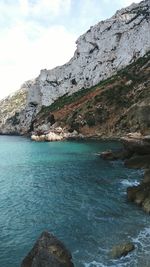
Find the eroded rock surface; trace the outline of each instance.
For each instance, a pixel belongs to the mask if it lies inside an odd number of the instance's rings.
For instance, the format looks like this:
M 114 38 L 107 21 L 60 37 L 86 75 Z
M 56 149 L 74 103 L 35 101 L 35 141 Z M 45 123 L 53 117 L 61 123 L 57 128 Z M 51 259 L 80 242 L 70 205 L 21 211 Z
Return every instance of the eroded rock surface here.
M 127 194 L 128 200 L 133 202 L 141 206 L 146 213 L 150 213 L 150 137 L 149 135 L 145 136 L 142 136 L 142 135 L 138 133 L 133 133 L 135 134 L 130 134 L 126 137 L 122 138 L 125 149 L 129 150 L 132 154 L 130 158 L 125 161 L 125 165 L 130 168 L 143 169 L 145 173 L 143 181 L 137 186 L 128 187 L 127 190 Z
M 133 243 L 129 242 L 128 243 L 124 243 L 119 245 L 114 246 L 112 249 L 111 254 L 112 258 L 116 259 L 121 257 L 125 257 L 127 255 L 132 251 L 136 248 L 135 247 Z
M 74 266 L 72 262 L 72 257 L 70 253 L 65 247 L 62 242 L 61 242 L 55 237 L 51 234 L 47 232 L 43 232 L 31 250 L 22 262 L 21 267 L 72 267 Z

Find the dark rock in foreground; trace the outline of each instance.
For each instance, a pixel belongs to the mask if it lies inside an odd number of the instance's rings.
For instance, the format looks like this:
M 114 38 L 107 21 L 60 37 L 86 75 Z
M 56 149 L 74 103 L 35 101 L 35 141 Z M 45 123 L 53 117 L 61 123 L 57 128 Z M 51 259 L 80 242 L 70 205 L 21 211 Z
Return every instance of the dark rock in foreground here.
M 124 256 L 129 255 L 127 254 L 135 249 L 135 248 L 134 244 L 130 242 L 128 243 L 126 243 L 118 245 L 113 247 L 111 253 L 112 258 L 116 259 Z
M 59 241 L 56 237 L 51 234 L 47 232 L 43 232 L 31 250 L 22 262 L 21 267 L 74 267 L 72 260 L 71 262 L 72 257 L 70 253 L 65 247 L 62 242 Z

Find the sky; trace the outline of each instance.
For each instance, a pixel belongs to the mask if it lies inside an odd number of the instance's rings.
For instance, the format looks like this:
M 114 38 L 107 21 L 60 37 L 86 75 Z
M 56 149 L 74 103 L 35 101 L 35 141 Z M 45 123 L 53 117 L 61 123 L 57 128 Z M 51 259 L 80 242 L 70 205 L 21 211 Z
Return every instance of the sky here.
M 127 6 L 134 2 L 141 2 L 138 0 L 0 0 L 0 81 L 0 99 L 19 89 L 22 84 L 27 80 L 33 79 L 39 75 L 41 69 L 49 69 L 65 63 L 72 57 L 76 48 L 75 42 L 79 36 L 89 29 L 93 25 L 100 21 L 110 17 L 119 9 Z

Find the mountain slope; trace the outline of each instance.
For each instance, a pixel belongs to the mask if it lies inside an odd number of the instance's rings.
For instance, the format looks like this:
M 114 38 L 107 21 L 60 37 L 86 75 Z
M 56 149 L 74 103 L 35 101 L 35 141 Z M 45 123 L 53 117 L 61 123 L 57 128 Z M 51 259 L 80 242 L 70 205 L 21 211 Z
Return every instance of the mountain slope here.
M 36 132 L 41 130 L 48 129 L 50 120 L 52 117 L 54 122 L 70 131 L 76 130 L 86 136 L 91 137 L 89 136 L 113 137 L 120 136 L 126 133 L 134 131 L 138 131 L 144 134 L 149 133 L 150 129 L 150 52 L 144 56 L 117 73 L 117 74 L 93 87 L 79 91 L 70 96 L 68 95 L 61 97 L 48 107 L 43 107 L 32 124 L 32 130 Z
M 83 35 L 77 40 L 77 48 L 73 57 L 69 62 L 64 65 L 51 70 L 41 70 L 39 77 L 32 81 L 27 82 L 23 86 L 27 91 L 27 96 L 25 99 L 25 108 L 20 110 L 20 112 L 17 111 L 17 118 L 18 124 L 11 123 L 12 113 L 8 110 L 6 118 L 3 115 L 3 109 L 0 113 L 0 117 L 3 121 L 0 125 L 0 132 L 5 133 L 12 133 L 16 132 L 22 134 L 28 133 L 33 127 L 33 122 L 36 118 L 38 113 L 45 107 L 54 103 L 54 101 L 66 94 L 72 95 L 73 93 L 77 92 L 83 88 L 87 90 L 96 85 L 101 81 L 110 77 L 139 58 L 144 56 L 150 49 L 150 0 L 146 0 L 138 4 L 132 4 L 131 6 L 116 12 L 116 14 L 110 19 L 103 21 L 92 27 Z M 113 94 L 115 100 L 115 90 Z
M 25 88 L 21 88 L 20 90 L 0 101 L 0 133 L 3 134 L 10 134 L 8 133 L 14 134 L 18 134 L 20 129 L 20 127 L 16 127 L 20 124 L 20 116 L 21 114 L 24 110 L 26 106 L 27 94 L 27 89 Z

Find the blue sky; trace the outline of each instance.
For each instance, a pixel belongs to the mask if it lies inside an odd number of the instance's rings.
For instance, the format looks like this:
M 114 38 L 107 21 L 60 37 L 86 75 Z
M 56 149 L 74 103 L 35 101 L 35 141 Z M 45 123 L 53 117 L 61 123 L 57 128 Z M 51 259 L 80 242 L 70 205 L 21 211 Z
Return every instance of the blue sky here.
M 58 65 L 64 64 L 66 62 L 72 57 L 76 47 L 75 40 L 91 26 L 102 20 L 110 17 L 114 14 L 116 10 L 129 5 L 133 2 L 133 0 L 1 0 L 0 0 L 0 72 L 0 99 L 6 96 L 10 93 L 20 88 L 21 84 L 26 80 L 34 78 L 39 75 L 40 70 L 45 68 L 50 69 Z M 134 0 L 136 2 L 141 2 L 138 0 Z

